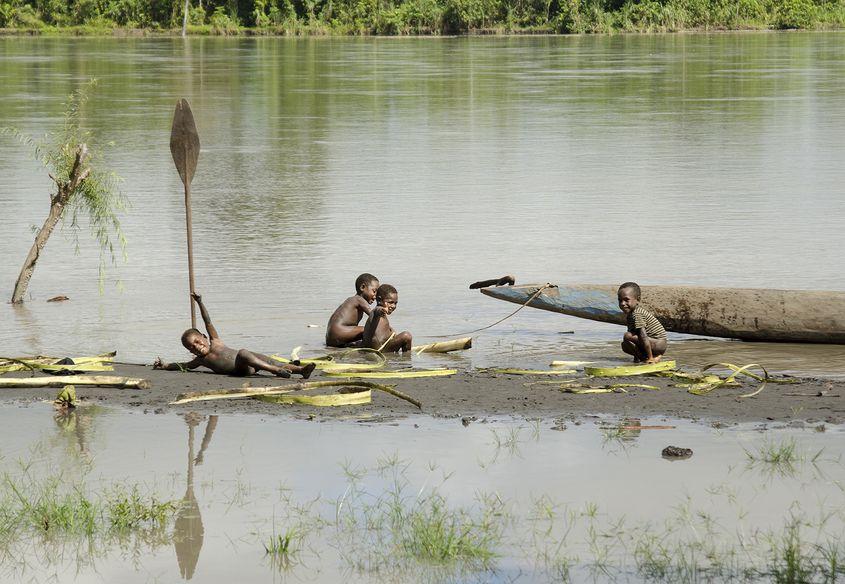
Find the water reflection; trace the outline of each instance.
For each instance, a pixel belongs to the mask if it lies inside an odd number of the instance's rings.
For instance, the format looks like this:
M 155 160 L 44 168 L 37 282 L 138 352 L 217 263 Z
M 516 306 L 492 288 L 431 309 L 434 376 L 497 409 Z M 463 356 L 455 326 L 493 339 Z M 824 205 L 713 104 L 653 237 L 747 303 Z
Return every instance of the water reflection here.
M 194 492 L 194 470 L 195 466 L 202 464 L 204 454 L 209 445 L 218 422 L 218 415 L 209 416 L 201 444 L 199 453 L 194 457 L 194 439 L 195 429 L 205 417 L 197 413 L 191 412 L 184 415 L 184 420 L 188 428 L 187 482 L 185 495 L 182 499 L 174 527 L 174 545 L 181 576 L 188 581 L 193 578 L 198 562 L 204 539 L 204 529 L 200 507 Z
M 91 446 L 95 435 L 95 421 L 105 410 L 97 406 L 85 404 L 69 408 L 63 408 L 56 411 L 53 417 L 58 433 L 58 440 L 63 444 L 65 455 L 60 460 L 66 471 L 76 475 L 78 470 L 85 472 L 91 468 L 94 458 Z

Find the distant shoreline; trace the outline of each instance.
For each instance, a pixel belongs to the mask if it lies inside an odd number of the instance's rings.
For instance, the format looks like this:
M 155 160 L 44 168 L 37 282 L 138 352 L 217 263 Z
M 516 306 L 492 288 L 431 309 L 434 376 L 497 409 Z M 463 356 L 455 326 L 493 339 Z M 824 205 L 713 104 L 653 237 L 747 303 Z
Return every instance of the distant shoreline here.
M 845 25 L 832 25 L 812 28 L 791 28 L 785 29 L 769 27 L 749 28 L 700 27 L 676 30 L 619 30 L 607 32 L 559 32 L 548 30 L 526 29 L 478 29 L 457 33 L 399 33 L 395 34 L 359 33 L 317 29 L 292 30 L 242 27 L 235 31 L 218 31 L 202 27 L 190 27 L 186 37 L 195 38 L 224 37 L 253 38 L 434 38 L 529 37 L 570 37 L 632 35 L 637 36 L 697 34 L 837 32 L 845 31 Z M 79 26 L 68 27 L 20 28 L 0 28 L 0 37 L 14 38 L 181 38 L 181 29 L 129 28 L 120 27 L 106 28 Z

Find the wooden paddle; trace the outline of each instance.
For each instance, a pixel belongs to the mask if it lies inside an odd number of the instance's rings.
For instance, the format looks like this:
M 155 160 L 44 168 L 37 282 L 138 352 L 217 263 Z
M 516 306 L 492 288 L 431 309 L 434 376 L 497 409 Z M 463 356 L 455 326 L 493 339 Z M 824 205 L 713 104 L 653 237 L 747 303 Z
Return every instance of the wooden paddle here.
M 192 237 L 192 222 L 190 196 L 190 185 L 196 170 L 200 146 L 199 138 L 193 115 L 187 100 L 181 98 L 177 103 L 173 120 L 170 142 L 170 147 L 173 159 L 184 186 L 184 190 L 186 213 L 189 284 L 189 299 L 191 315 L 191 326 L 196 329 L 196 319 L 194 302 L 190 295 L 195 292 L 193 262 Z

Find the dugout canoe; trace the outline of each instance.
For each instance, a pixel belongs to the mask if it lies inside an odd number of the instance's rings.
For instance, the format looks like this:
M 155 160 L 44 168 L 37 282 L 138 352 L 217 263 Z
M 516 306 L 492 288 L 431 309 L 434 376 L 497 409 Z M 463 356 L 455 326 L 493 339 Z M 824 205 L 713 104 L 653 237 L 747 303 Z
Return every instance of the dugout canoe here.
M 696 287 L 686 286 L 642 286 L 643 305 L 653 311 L 668 331 L 690 334 L 755 341 L 845 344 L 845 292 Z M 543 290 L 528 306 L 596 321 L 625 325 L 625 317 L 617 303 L 617 285 L 561 285 Z M 523 305 L 543 284 L 525 285 L 482 288 L 480 292 L 491 297 Z

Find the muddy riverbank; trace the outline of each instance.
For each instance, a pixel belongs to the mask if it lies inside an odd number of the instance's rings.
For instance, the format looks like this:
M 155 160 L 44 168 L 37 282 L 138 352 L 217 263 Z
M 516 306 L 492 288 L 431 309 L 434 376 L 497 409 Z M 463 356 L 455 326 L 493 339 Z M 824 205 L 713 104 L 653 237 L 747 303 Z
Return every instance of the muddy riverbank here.
M 754 389 L 758 383 L 753 381 L 742 387 L 722 387 L 705 396 L 692 395 L 666 377 L 615 378 L 608 383 L 627 381 L 658 386 L 658 391 L 633 388 L 624 393 L 578 395 L 561 392 L 556 385 L 533 383 L 548 378 L 495 374 L 477 370 L 462 371 L 451 377 L 429 378 L 385 381 L 422 402 L 422 409 L 389 395 L 374 391 L 371 404 L 337 407 L 289 406 L 266 403 L 250 399 L 204 401 L 181 405 L 168 405 L 184 392 L 241 387 L 246 381 L 255 388 L 296 382 L 264 376 L 235 378 L 202 372 L 166 372 L 139 365 L 116 365 L 114 375 L 148 378 L 153 386 L 148 390 L 77 387 L 78 397 L 91 402 L 152 413 L 197 411 L 206 414 L 245 413 L 261 415 L 284 415 L 317 420 L 388 421 L 411 416 L 426 416 L 472 420 L 507 417 L 538 418 L 551 421 L 558 418 L 577 419 L 596 414 L 608 414 L 629 417 L 661 417 L 691 419 L 707 423 L 721 422 L 726 423 L 745 422 L 807 424 L 837 424 L 845 421 L 845 381 L 806 378 L 791 384 L 769 384 L 754 398 L 738 399 L 739 395 Z M 25 404 L 54 398 L 57 392 L 54 388 L 32 389 L 3 389 L 1 403 L 5 405 Z M 597 387 L 609 381 L 596 379 L 589 382 Z M 318 372 L 312 379 L 323 379 Z

